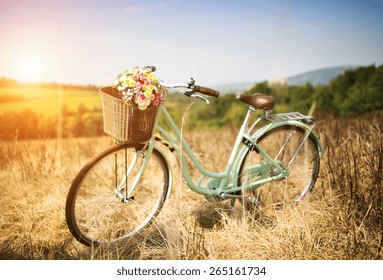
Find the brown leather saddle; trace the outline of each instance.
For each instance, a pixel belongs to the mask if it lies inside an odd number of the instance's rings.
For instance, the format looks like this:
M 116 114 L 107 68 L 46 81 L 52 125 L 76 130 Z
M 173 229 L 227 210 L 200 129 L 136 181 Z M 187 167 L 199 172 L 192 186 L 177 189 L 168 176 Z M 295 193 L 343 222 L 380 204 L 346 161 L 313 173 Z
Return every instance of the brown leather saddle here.
M 256 108 L 256 109 L 271 110 L 274 108 L 275 104 L 275 98 L 271 96 L 265 95 L 261 93 L 255 93 L 250 95 L 250 94 L 239 93 L 238 95 L 237 93 L 236 99 L 243 102 Z

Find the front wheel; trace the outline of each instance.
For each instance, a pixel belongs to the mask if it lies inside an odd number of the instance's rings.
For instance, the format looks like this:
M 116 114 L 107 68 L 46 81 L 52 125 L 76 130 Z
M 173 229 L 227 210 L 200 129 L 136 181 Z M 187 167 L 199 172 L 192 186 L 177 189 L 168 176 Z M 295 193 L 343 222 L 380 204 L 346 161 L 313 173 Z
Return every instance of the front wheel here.
M 103 244 L 112 244 L 127 238 L 138 232 L 151 222 L 161 209 L 166 198 L 169 184 L 169 168 L 166 161 L 160 152 L 154 149 L 142 176 L 138 174 L 142 171 L 146 151 L 141 144 L 126 144 L 113 146 L 96 157 L 83 167 L 75 178 L 69 191 L 66 203 L 66 218 L 67 224 L 73 236 L 81 243 L 88 246 L 97 246 Z M 139 177 L 138 183 L 132 192 L 132 187 Z
M 266 151 L 268 155 L 289 172 L 289 176 L 284 179 L 269 182 L 252 191 L 245 193 L 257 199 L 259 205 L 264 206 L 289 204 L 299 201 L 307 195 L 312 189 L 316 181 L 318 174 L 320 165 L 319 150 L 313 135 L 309 135 L 296 157 L 292 160 L 298 148 L 302 142 L 305 136 L 307 131 L 299 127 L 289 125 L 285 125 L 270 130 L 260 137 L 257 143 Z M 278 170 L 274 166 L 267 165 L 266 161 L 260 154 L 253 150 L 249 150 L 242 161 L 240 169 L 240 175 L 238 179 L 238 184 L 243 185 L 257 179 L 277 175 Z M 251 167 L 258 166 L 263 163 L 266 168 L 255 174 Z

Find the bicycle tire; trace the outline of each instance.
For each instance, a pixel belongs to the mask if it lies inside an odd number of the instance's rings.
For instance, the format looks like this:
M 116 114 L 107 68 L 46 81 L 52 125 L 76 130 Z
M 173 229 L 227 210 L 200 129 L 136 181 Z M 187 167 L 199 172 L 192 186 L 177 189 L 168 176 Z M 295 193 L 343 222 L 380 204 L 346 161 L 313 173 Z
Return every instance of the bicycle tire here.
M 320 165 L 319 149 L 313 135 L 311 133 L 297 155 L 288 168 L 289 174 L 288 178 L 272 181 L 264 184 L 255 190 L 247 191 L 241 193 L 249 195 L 256 199 L 259 206 L 278 206 L 295 203 L 303 199 L 313 188 L 318 176 Z M 272 158 L 277 160 L 284 168 L 286 168 L 302 140 L 307 131 L 300 127 L 292 125 L 284 125 L 268 131 L 259 138 L 257 142 Z M 239 173 L 238 184 L 242 185 L 248 182 L 247 175 L 243 173 L 247 166 L 254 164 L 265 162 L 265 160 L 254 150 L 249 149 L 244 158 L 241 164 Z M 263 172 L 251 176 L 251 180 L 262 177 L 266 178 L 278 171 L 271 167 Z M 286 146 L 282 149 L 282 148 L 286 142 Z
M 169 167 L 164 157 L 158 150 L 154 149 L 146 169 L 132 195 L 125 201 L 114 192 L 118 185 L 123 185 L 121 193 L 126 192 L 137 174 L 145 155 L 140 155 L 127 180 L 123 180 L 128 169 L 131 157 L 135 154 L 144 152 L 142 144 L 125 144 L 123 145 L 116 145 L 106 150 L 87 163 L 79 172 L 72 184 L 68 193 L 66 204 L 66 222 L 71 233 L 78 241 L 87 246 L 94 246 L 115 244 L 120 241 L 124 242 L 128 238 L 139 232 L 144 228 L 149 225 L 160 211 L 166 199 L 169 183 Z

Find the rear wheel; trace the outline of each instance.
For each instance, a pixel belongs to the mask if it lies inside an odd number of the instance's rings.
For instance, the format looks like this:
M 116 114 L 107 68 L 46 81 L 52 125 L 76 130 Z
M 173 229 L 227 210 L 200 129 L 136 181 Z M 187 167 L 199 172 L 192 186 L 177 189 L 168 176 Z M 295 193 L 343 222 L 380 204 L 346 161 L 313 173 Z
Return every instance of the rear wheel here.
M 287 178 L 269 182 L 252 191 L 245 191 L 244 193 L 255 198 L 260 206 L 281 205 L 288 203 L 293 203 L 299 201 L 307 195 L 312 189 L 316 181 L 318 175 L 320 164 L 319 152 L 313 135 L 309 136 L 293 161 L 291 161 L 295 153 L 305 137 L 306 131 L 299 127 L 289 125 L 285 125 L 273 129 L 267 132 L 258 139 L 258 144 L 275 160 L 284 168 L 287 168 L 289 175 Z M 243 160 L 240 169 L 240 175 L 238 179 L 238 184 L 243 185 L 260 178 L 265 178 L 270 176 L 277 175 L 278 170 L 275 167 L 264 165 L 261 171 L 256 174 L 251 169 L 252 166 L 259 166 L 266 161 L 260 154 L 253 150 L 249 150 Z
M 161 209 L 166 198 L 169 182 L 169 169 L 166 161 L 160 152 L 154 148 L 147 166 L 136 187 L 132 192 L 132 186 L 138 175 L 144 161 L 146 150 L 142 150 L 143 145 L 135 144 L 113 146 L 96 157 L 83 167 L 74 180 L 68 194 L 66 205 L 66 218 L 67 224 L 73 236 L 79 241 L 87 246 L 116 243 L 133 235 L 149 224 Z

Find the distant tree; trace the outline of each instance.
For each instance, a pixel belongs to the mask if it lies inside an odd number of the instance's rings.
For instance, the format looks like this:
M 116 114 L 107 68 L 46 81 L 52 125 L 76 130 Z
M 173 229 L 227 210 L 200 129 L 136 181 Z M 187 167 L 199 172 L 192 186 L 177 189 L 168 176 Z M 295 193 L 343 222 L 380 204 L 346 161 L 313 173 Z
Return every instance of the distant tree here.
M 382 66 L 376 68 L 374 64 L 370 66 L 362 67 L 355 69 L 350 69 L 333 79 L 325 89 L 322 95 L 316 92 L 315 97 L 318 101 L 320 109 L 326 109 L 326 107 L 331 110 L 336 114 L 345 115 L 359 115 L 369 111 L 382 110 L 383 106 L 383 71 Z
M 9 87 L 18 86 L 19 84 L 18 82 L 12 79 L 7 78 L 3 77 L 1 77 L 0 80 L 0 87 Z
M 314 87 L 310 84 L 306 84 L 302 86 L 290 86 L 288 89 L 288 100 L 289 104 L 293 111 L 294 110 L 299 111 L 304 113 L 308 111 L 313 101 L 314 91 Z
M 277 99 L 275 100 L 279 103 L 286 103 L 288 99 L 288 86 L 286 83 L 280 82 L 274 82 L 276 83 L 271 83 L 270 86 L 271 91 L 270 94 L 271 95 Z
M 87 109 L 85 105 L 82 102 L 78 108 L 77 109 L 77 113 L 76 111 L 74 123 L 72 128 L 73 134 L 76 137 L 81 137 L 86 135 L 86 128 L 84 118 L 85 120 L 85 114 L 87 113 Z
M 315 100 L 316 104 L 317 111 L 319 110 L 330 113 L 334 113 L 337 111 L 337 107 L 335 106 L 333 102 L 334 98 L 333 93 L 334 92 L 330 91 L 329 86 L 316 86 L 313 94 L 312 99 L 313 103 Z
M 375 72 L 372 74 L 368 82 L 369 90 L 369 95 L 368 93 L 369 99 L 369 103 L 374 104 L 375 109 L 379 110 L 383 110 L 383 65 L 379 66 L 381 67 L 376 68 Z
M 257 93 L 262 93 L 268 95 L 272 92 L 272 90 L 267 81 L 264 81 L 256 84 L 251 88 L 244 93 L 250 94 Z

